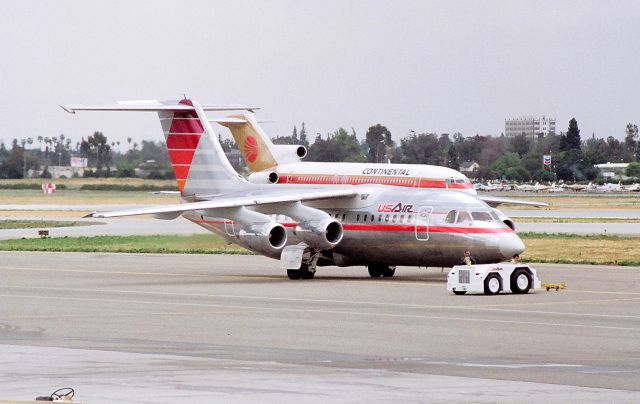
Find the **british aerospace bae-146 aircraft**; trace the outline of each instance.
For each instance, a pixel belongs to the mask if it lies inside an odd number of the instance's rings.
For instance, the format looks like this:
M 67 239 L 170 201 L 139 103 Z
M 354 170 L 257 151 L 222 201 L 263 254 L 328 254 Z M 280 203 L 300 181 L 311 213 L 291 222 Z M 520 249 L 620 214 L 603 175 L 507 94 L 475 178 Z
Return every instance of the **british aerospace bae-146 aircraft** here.
M 98 106 L 84 105 L 63 105 L 64 110 L 73 113 L 80 110 L 109 111 L 152 111 L 158 113 L 181 196 L 181 203 L 109 212 L 93 212 L 90 217 L 107 218 L 149 214 L 161 219 L 173 219 L 182 216 L 232 242 L 259 254 L 279 260 L 291 279 L 309 279 L 314 277 L 317 266 L 367 266 L 371 277 L 393 277 L 396 265 L 419 266 L 452 266 L 458 262 L 464 250 L 470 249 L 479 263 L 492 263 L 502 261 L 524 251 L 524 244 L 514 231 L 502 222 L 491 207 L 475 196 L 467 193 L 415 188 L 401 188 L 378 184 L 318 186 L 312 185 L 253 184 L 237 174 L 228 161 L 204 111 L 251 110 L 255 108 L 234 105 L 230 106 L 202 105 L 195 101 L 185 99 L 171 102 L 145 101 Z

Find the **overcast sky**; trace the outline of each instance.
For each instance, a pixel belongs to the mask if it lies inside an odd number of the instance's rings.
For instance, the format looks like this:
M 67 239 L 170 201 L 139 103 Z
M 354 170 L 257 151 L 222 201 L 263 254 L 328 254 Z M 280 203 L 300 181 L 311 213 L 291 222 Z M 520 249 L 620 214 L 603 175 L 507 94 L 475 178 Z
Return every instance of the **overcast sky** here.
M 281 1 L 1 1 L 0 6 L 0 138 L 9 143 L 13 137 L 65 135 L 76 140 L 100 129 L 112 140 L 137 139 L 163 139 L 155 113 L 108 113 L 88 112 L 69 115 L 57 106 L 62 103 L 107 103 L 129 99 L 177 99 L 185 95 L 203 102 L 240 103 L 262 106 L 258 118 L 276 121 L 264 126 L 270 135 L 290 135 L 293 125 L 305 121 L 310 136 L 353 126 L 361 139 L 369 126 L 380 123 L 388 127 L 397 141 L 411 130 L 418 132 L 499 134 L 504 131 L 504 118 L 543 113 L 557 118 L 558 130 L 566 130 L 570 117 L 577 117 L 582 136 L 623 137 L 626 122 L 640 123 L 640 2 L 636 1 Z

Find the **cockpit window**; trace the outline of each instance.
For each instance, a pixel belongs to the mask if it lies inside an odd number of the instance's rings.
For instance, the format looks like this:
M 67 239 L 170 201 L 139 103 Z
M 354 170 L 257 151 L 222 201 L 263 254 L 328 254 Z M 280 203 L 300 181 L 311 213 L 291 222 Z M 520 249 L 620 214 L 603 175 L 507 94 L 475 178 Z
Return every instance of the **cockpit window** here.
M 461 211 L 458 213 L 457 222 L 457 223 L 461 223 L 470 222 L 472 221 L 471 215 L 466 211 Z
M 474 220 L 479 221 L 485 221 L 490 222 L 494 220 L 490 214 L 489 212 L 484 211 L 480 211 L 478 212 L 472 212 L 471 214 Z
M 490 213 L 492 217 L 495 221 L 500 221 L 500 219 L 498 215 L 494 212 L 490 212 Z
M 463 179 L 457 179 L 456 182 L 458 184 L 464 184 L 465 182 L 465 180 Z
M 445 219 L 445 223 L 455 223 L 456 220 L 457 210 L 451 210 L 447 215 Z

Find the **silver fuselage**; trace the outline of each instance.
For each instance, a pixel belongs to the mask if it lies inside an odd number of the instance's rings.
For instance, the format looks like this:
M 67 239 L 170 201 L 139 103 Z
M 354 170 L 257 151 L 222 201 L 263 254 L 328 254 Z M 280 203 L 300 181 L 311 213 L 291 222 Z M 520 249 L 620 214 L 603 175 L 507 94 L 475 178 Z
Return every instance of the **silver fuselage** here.
M 357 199 L 316 201 L 305 204 L 321 210 L 342 223 L 345 232 L 341 242 L 330 251 L 323 252 L 326 259 L 320 264 L 344 266 L 378 263 L 393 265 L 422 266 L 451 266 L 457 264 L 466 249 L 470 250 L 478 263 L 489 263 L 502 261 L 524 251 L 524 244 L 514 231 L 498 219 L 488 205 L 473 195 L 454 191 L 420 190 L 370 186 L 366 193 Z M 251 249 L 239 236 L 238 224 L 224 218 L 208 216 L 206 211 L 194 211 L 183 214 L 186 218 L 232 242 L 246 248 Z M 288 245 L 302 242 L 295 234 L 296 223 L 284 215 L 273 215 L 274 220 L 284 225 L 288 231 Z M 280 252 L 255 251 L 278 260 Z

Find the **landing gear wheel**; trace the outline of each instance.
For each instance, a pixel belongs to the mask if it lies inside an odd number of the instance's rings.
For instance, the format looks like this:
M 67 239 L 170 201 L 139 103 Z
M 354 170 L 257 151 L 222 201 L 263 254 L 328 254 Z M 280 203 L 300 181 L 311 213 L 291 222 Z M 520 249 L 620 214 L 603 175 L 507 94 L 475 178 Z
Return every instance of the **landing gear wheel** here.
M 287 269 L 287 274 L 290 280 L 297 280 L 301 278 L 301 274 L 302 275 L 300 270 L 293 270 L 289 269 L 288 271 Z
M 315 270 L 313 271 L 310 270 L 308 265 L 303 264 L 300 269 L 299 271 L 302 279 L 313 279 L 315 275 Z
M 301 278 L 304 279 L 313 279 L 315 275 L 315 272 L 306 271 L 302 273 Z
M 456 295 L 462 295 L 466 294 L 466 291 L 458 290 L 453 289 L 453 293 Z
M 382 277 L 382 270 L 379 266 L 375 264 L 372 264 L 368 266 L 368 270 L 369 274 L 372 278 L 379 278 L 381 275 Z
M 382 276 L 385 277 L 393 277 L 395 273 L 396 267 L 394 266 L 384 266 L 381 272 Z
M 532 281 L 530 274 L 526 270 L 521 268 L 513 272 L 511 276 L 510 283 L 512 293 L 517 294 L 524 294 L 528 293 L 531 287 Z
M 490 295 L 495 295 L 499 293 L 501 288 L 500 276 L 494 273 L 487 276 L 484 283 L 484 290 L 485 294 Z

